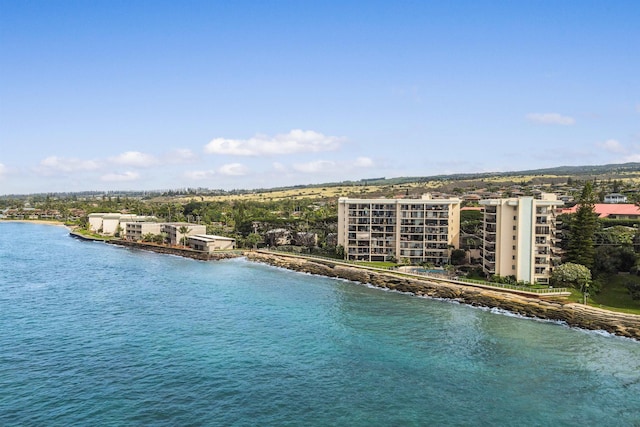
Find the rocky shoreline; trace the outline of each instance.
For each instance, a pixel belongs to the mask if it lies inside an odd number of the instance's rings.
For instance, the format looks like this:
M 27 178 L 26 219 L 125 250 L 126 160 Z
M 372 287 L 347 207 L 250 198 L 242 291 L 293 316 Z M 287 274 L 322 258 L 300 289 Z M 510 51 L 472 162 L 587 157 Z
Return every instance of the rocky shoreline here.
M 346 265 L 336 261 L 311 259 L 283 254 L 277 254 L 258 252 L 248 252 L 244 255 L 250 260 L 288 269 L 307 273 L 340 278 L 373 285 L 374 286 L 428 297 L 450 299 L 474 306 L 497 308 L 528 317 L 565 322 L 568 326 L 592 330 L 602 330 L 620 336 L 631 338 L 640 341 L 640 316 L 615 312 L 555 299 L 537 298 L 462 285 L 394 275 L 386 272 L 370 270 Z

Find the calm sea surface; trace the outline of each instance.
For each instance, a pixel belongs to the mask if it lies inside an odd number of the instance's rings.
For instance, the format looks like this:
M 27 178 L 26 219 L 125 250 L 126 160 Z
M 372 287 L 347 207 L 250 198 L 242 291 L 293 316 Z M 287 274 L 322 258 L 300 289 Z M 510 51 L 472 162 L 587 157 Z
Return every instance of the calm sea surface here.
M 290 272 L 245 261 L 202 262 L 71 239 L 65 228 L 30 224 L 0 223 L 0 425 L 85 426 L 291 425 L 388 426 L 439 425 L 640 426 L 640 343 L 626 339 L 572 329 L 560 325 L 518 318 L 460 305 L 383 291 L 348 282 Z

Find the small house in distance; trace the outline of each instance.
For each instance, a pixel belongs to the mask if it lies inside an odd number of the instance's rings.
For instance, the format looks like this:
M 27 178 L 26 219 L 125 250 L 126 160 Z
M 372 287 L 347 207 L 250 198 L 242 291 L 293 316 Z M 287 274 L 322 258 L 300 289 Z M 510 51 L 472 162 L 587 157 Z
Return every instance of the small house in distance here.
M 235 249 L 236 244 L 236 240 L 232 238 L 214 235 L 198 234 L 196 235 L 192 235 L 188 237 L 188 246 L 192 249 L 212 253 L 217 250 L 230 250 Z
M 265 237 L 265 243 L 269 246 L 277 246 L 290 245 L 292 240 L 291 232 L 286 229 L 280 228 L 278 229 L 273 229 L 266 232 Z
M 627 203 L 627 196 L 617 193 L 612 193 L 604 196 L 604 203 L 609 204 L 622 204 Z
M 314 247 L 318 246 L 318 236 L 316 233 L 308 232 L 297 232 L 294 236 L 294 243 L 299 246 L 310 247 Z

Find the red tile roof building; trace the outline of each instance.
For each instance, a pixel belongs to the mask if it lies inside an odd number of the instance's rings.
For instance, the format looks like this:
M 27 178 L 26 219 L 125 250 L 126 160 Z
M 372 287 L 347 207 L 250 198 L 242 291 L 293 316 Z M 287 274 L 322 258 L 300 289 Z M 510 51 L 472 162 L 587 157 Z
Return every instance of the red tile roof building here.
M 600 218 L 619 219 L 640 219 L 640 207 L 633 204 L 603 204 L 594 204 L 595 212 Z M 578 205 L 568 208 L 558 209 L 558 214 L 571 214 L 576 212 Z

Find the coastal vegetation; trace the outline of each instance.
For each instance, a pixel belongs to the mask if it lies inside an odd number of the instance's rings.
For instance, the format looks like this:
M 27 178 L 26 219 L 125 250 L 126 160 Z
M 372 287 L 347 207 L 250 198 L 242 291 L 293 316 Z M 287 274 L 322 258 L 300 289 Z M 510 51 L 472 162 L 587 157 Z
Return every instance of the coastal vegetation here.
M 78 235 L 91 240 L 96 240 L 107 241 L 112 239 L 116 237 L 110 236 L 106 236 L 102 234 L 95 232 L 93 232 L 85 228 L 74 228 L 74 234 Z
M 596 294 L 591 295 L 590 300 L 595 306 L 611 310 L 640 315 L 640 277 L 635 275 L 619 274 L 607 276 L 607 281 L 603 288 L 607 291 L 602 291 Z
M 562 248 L 566 251 L 562 261 L 582 265 L 588 268 L 592 278 L 589 284 L 589 301 L 594 304 L 640 312 L 636 274 L 640 269 L 640 219 L 600 219 L 593 213 L 593 206 L 609 192 L 622 192 L 632 201 L 639 200 L 640 162 L 621 165 L 571 167 L 509 173 L 460 174 L 425 177 L 383 178 L 283 188 L 227 191 L 196 188 L 150 192 L 99 192 L 10 195 L 0 196 L 0 213 L 11 218 L 57 220 L 76 227 L 77 231 L 89 237 L 102 237 L 88 231 L 87 215 L 96 212 L 114 212 L 153 216 L 161 221 L 206 224 L 207 233 L 235 238 L 238 248 L 255 249 L 272 246 L 302 254 L 311 254 L 341 259 L 344 249 L 337 245 L 337 201 L 339 197 L 416 197 L 426 192 L 462 197 L 465 207 L 477 207 L 477 199 L 465 197 L 471 195 L 502 197 L 534 195 L 538 192 L 553 192 L 566 195 L 568 207 L 577 200 L 578 208 L 574 215 L 561 215 Z M 512 284 L 512 278 L 484 277 L 474 252 L 480 247 L 482 238 L 482 212 L 473 209 L 461 211 L 460 248 L 450 251 L 451 266 L 446 267 L 454 274 Z M 148 234 L 141 240 L 161 244 L 166 236 Z M 405 260 L 399 259 L 382 268 L 404 264 Z
M 568 242 L 567 260 L 571 262 L 592 268 L 595 261 L 595 248 L 594 241 L 597 224 L 597 218 L 595 214 L 595 209 L 596 197 L 593 191 L 593 187 L 591 182 L 586 182 L 582 190 L 578 203 L 578 207 L 575 214 L 572 217 Z
M 570 262 L 567 262 L 554 268 L 551 280 L 556 285 L 575 288 L 580 290 L 584 296 L 586 303 L 586 299 L 592 278 L 590 269 L 583 265 Z

